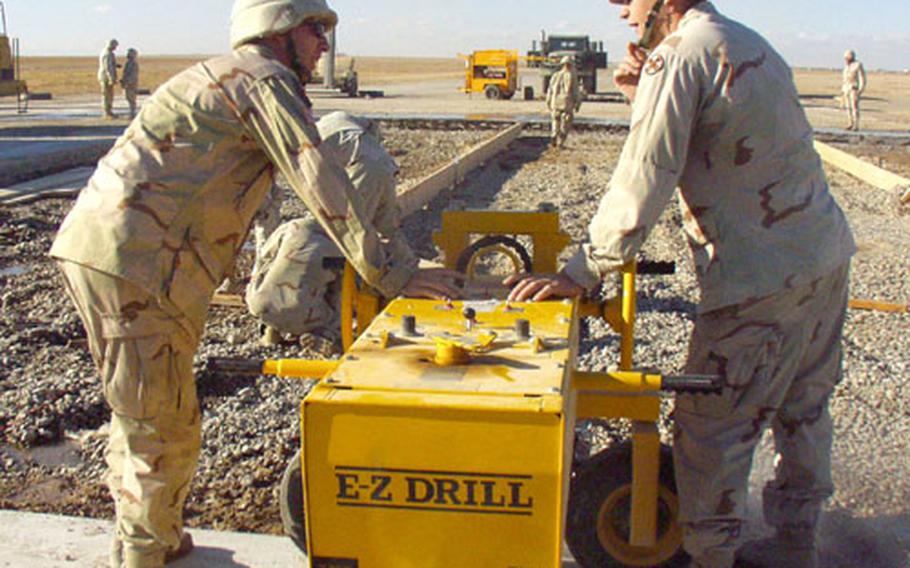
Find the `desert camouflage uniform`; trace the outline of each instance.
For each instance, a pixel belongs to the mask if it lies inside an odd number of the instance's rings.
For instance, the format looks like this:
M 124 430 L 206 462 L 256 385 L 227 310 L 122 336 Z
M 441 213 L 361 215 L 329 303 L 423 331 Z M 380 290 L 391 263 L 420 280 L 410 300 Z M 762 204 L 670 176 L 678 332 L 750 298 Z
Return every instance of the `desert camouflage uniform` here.
M 846 64 L 843 70 L 843 80 L 842 89 L 845 107 L 848 117 L 848 129 L 859 129 L 860 113 L 859 105 L 861 96 L 866 87 L 866 74 L 862 62 L 855 60 L 850 63 Z
M 580 105 L 579 81 L 575 70 L 571 67 L 567 69 L 564 67 L 551 77 L 548 88 L 546 102 L 551 115 L 551 141 L 552 145 L 559 148 L 563 147 L 571 126 L 574 116 Z
M 106 47 L 99 57 L 99 61 L 98 80 L 101 86 L 102 100 L 102 108 L 105 117 L 113 117 L 113 108 L 114 88 L 117 82 L 117 67 L 116 56 L 112 47 Z
M 252 276 L 245 298 L 251 313 L 282 334 L 299 335 L 310 332 L 324 333 L 331 336 L 338 326 L 338 270 L 324 266 L 324 260 L 343 256 L 325 232 L 311 217 L 287 222 L 274 232 L 263 247 L 259 264 Z M 336 154 L 346 170 L 364 205 L 364 212 L 387 242 L 396 257 L 406 259 L 416 268 L 417 260 L 399 228 L 399 215 L 395 187 L 395 177 L 398 167 L 365 122 L 342 112 L 336 112 L 323 117 L 317 124 L 324 146 Z
M 195 468 L 199 449 L 199 419 L 189 417 L 193 391 L 191 358 L 206 318 L 210 298 L 244 242 L 252 219 L 279 169 L 363 278 L 388 296 L 397 293 L 414 273 L 410 260 L 391 256 L 367 217 L 341 164 L 323 148 L 299 80 L 265 48 L 247 44 L 227 55 L 198 64 L 172 78 L 149 99 L 142 112 L 103 159 L 62 224 L 50 254 L 59 259 L 94 346 L 114 416 L 107 458 L 111 468 L 110 480 L 118 515 L 118 537 L 123 540 L 127 567 L 159 565 L 165 549 L 178 547 L 186 485 Z M 126 338 L 124 347 L 108 340 Z
M 137 55 L 132 54 L 128 56 L 122 72 L 121 84 L 125 92 L 125 97 L 129 105 L 131 118 L 135 117 L 137 110 L 137 102 L 139 82 L 139 64 Z
M 720 15 L 710 2 L 701 2 L 686 12 L 678 29 L 654 50 L 645 64 L 633 106 L 630 132 L 614 176 L 590 226 L 590 242 L 569 261 L 565 273 L 588 289 L 635 256 L 678 186 L 685 231 L 692 250 L 701 291 L 701 301 L 688 363 L 689 369 L 719 369 L 732 385 L 721 397 L 678 397 L 676 463 L 686 547 L 698 566 L 730 567 L 743 512 L 747 476 L 758 435 L 769 422 L 779 434 L 777 449 L 783 461 L 765 503 L 767 521 L 779 527 L 792 523 L 814 524 L 818 507 L 831 490 L 826 448 L 831 446 L 830 428 L 824 424 L 827 398 L 840 376 L 840 328 L 843 316 L 846 266 L 856 247 L 843 214 L 830 195 L 818 155 L 814 152 L 812 130 L 799 103 L 790 68 L 765 40 L 749 29 Z M 815 455 L 800 454 L 808 448 L 817 448 Z

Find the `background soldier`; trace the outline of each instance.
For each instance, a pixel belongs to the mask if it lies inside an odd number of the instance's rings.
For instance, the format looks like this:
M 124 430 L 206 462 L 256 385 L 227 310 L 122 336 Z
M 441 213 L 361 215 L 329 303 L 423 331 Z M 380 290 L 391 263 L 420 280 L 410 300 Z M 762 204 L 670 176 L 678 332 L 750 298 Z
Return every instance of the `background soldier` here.
M 685 231 L 693 254 L 701 292 L 685 372 L 723 375 L 727 383 L 721 395 L 681 395 L 676 398 L 674 456 L 684 544 L 694 567 L 730 568 L 744 518 L 752 454 L 765 428 L 771 426 L 779 459 L 775 478 L 763 490 L 764 518 L 776 530 L 775 537 L 743 547 L 743 565 L 782 568 L 814 568 L 817 562 L 815 539 L 822 503 L 833 493 L 830 465 L 832 427 L 827 402 L 841 376 L 842 332 L 847 300 L 848 264 L 856 247 L 843 213 L 830 195 L 820 160 L 813 148 L 813 131 L 800 104 L 789 66 L 759 34 L 719 14 L 710 2 L 692 0 L 642 0 L 610 0 L 623 5 L 621 17 L 634 27 L 650 55 L 633 43 L 613 79 L 633 103 L 630 132 L 609 187 L 591 223 L 588 242 L 556 276 L 509 278 L 511 301 L 577 295 L 596 288 L 608 274 L 633 259 L 678 187 Z
M 859 130 L 860 111 L 859 106 L 860 102 L 860 98 L 866 87 L 867 83 L 866 73 L 861 62 L 857 60 L 853 50 L 847 50 L 844 55 L 845 65 L 843 71 L 843 80 L 842 89 L 845 108 L 848 116 L 848 124 L 846 128 L 849 130 Z
M 102 52 L 99 58 L 99 62 L 98 79 L 101 86 L 102 100 L 103 116 L 107 118 L 115 118 L 112 109 L 114 93 L 114 87 L 117 82 L 117 66 L 115 51 L 119 44 L 116 39 L 111 39 L 108 45 Z
M 128 103 L 130 110 L 130 119 L 134 118 L 137 110 L 137 102 L 139 79 L 138 51 L 131 47 L 127 52 L 127 59 L 123 69 L 121 80 L 121 85 L 125 92 L 125 97 Z
M 561 61 L 562 67 L 550 80 L 546 98 L 546 103 L 551 115 L 551 147 L 562 148 L 571 127 L 575 112 L 580 108 L 581 100 L 579 89 L 579 82 L 574 67 L 574 59 L 570 56 L 564 56 Z
M 338 19 L 323 0 L 235 0 L 231 18 L 231 54 L 204 61 L 178 74 L 149 98 L 144 108 L 103 159 L 62 224 L 50 254 L 59 261 L 68 292 L 85 324 L 90 349 L 101 375 L 104 394 L 112 412 L 106 459 L 109 469 L 106 477 L 115 503 L 117 521 L 111 554 L 111 566 L 133 568 L 155 567 L 192 549 L 192 541 L 183 530 L 182 508 L 197 464 L 201 440 L 201 417 L 191 368 L 212 295 L 241 249 L 251 222 L 278 169 L 365 281 L 389 297 L 400 293 L 441 298 L 458 294 L 452 283 L 458 275 L 448 271 L 416 272 L 410 259 L 398 257 L 379 237 L 337 157 L 323 149 L 303 87 L 328 45 L 325 33 Z
M 266 343 L 277 340 L 276 335 L 302 336 L 301 341 L 315 341 L 325 352 L 338 339 L 339 315 L 340 270 L 326 265 L 326 258 L 343 260 L 341 252 L 315 220 L 310 216 L 282 224 L 268 239 L 257 256 L 259 261 L 252 275 L 246 294 L 246 301 L 251 313 L 273 330 L 265 335 Z M 316 124 L 324 144 L 339 157 L 364 206 L 364 213 L 399 259 L 406 259 L 416 268 L 417 260 L 400 230 L 395 181 L 398 166 L 380 143 L 377 124 L 342 112 L 334 112 L 320 119 Z

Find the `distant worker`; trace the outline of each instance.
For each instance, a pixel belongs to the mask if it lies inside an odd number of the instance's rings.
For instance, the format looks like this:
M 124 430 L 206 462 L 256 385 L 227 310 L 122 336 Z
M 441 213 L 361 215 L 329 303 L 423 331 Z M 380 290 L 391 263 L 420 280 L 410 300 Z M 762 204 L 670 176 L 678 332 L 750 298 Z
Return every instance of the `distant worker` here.
M 196 64 L 173 77 L 150 97 L 143 109 L 103 159 L 62 224 L 49 254 L 59 262 L 67 291 L 86 327 L 89 348 L 102 379 L 103 394 L 111 410 L 106 479 L 115 503 L 116 529 L 109 559 L 113 568 L 155 568 L 192 550 L 192 539 L 183 529 L 183 508 L 198 461 L 202 421 L 193 374 L 193 359 L 201 337 L 213 293 L 235 261 L 256 213 L 278 170 L 366 282 L 390 298 L 399 294 L 440 298 L 458 296 L 454 270 L 415 271 L 411 258 L 398 256 L 381 239 L 336 155 L 322 146 L 305 86 L 320 56 L 329 49 L 325 31 L 335 26 L 338 15 L 322 0 L 235 0 L 231 16 L 231 53 Z
M 99 62 L 98 79 L 101 86 L 102 100 L 103 116 L 107 118 L 114 118 L 113 109 L 114 88 L 117 83 L 117 69 L 118 67 L 115 52 L 120 43 L 115 39 L 111 39 L 106 47 L 102 52 L 99 58 Z
M 130 109 L 130 119 L 134 118 L 137 111 L 137 101 L 139 81 L 139 72 L 138 53 L 136 49 L 130 48 L 127 52 L 127 59 L 124 65 L 121 80 L 121 85 L 124 90 L 126 99 Z
M 561 61 L 561 69 L 551 77 L 548 87 L 546 98 L 546 103 L 551 115 L 551 146 L 557 148 L 563 148 L 570 129 L 575 114 L 580 107 L 581 99 L 578 77 L 574 67 L 574 59 L 570 56 L 564 56 Z
M 695 568 L 731 568 L 738 552 L 740 566 L 754 568 L 816 568 L 818 561 L 816 536 L 824 502 L 834 491 L 831 473 L 832 423 L 828 404 L 842 375 L 842 334 L 846 315 L 850 260 L 856 249 L 846 218 L 831 194 L 813 140 L 813 130 L 800 103 L 790 67 L 768 42 L 756 32 L 718 12 L 711 2 L 695 0 L 610 0 L 621 5 L 620 17 L 638 32 L 636 40 L 614 74 L 614 83 L 632 102 L 630 130 L 616 168 L 589 226 L 589 239 L 557 275 L 512 277 L 511 301 L 594 293 L 601 283 L 637 255 L 668 204 L 678 199 L 701 293 L 684 372 L 721 375 L 727 384 L 719 395 L 679 394 L 675 401 L 673 453 L 683 542 Z M 779 459 L 773 479 L 763 489 L 763 514 L 775 535 L 737 547 L 744 526 L 752 455 L 766 428 L 772 430 Z
M 867 85 L 867 79 L 863 64 L 857 59 L 854 50 L 847 50 L 844 55 L 845 65 L 843 71 L 843 82 L 842 89 L 844 105 L 848 116 L 848 124 L 846 128 L 849 130 L 859 130 L 860 114 L 860 98 L 864 91 Z
M 269 237 L 261 251 L 246 293 L 246 301 L 250 311 L 267 326 L 264 343 L 276 342 L 280 336 L 300 336 L 304 343 L 317 347 L 337 342 L 339 326 L 340 270 L 330 265 L 333 258 L 343 261 L 343 255 L 322 227 L 311 216 L 284 223 Z M 324 145 L 341 160 L 364 206 L 364 215 L 370 220 L 395 256 L 416 267 L 417 259 L 400 230 L 395 180 L 399 166 L 380 143 L 377 123 L 342 112 L 333 112 L 320 119 L 316 124 Z

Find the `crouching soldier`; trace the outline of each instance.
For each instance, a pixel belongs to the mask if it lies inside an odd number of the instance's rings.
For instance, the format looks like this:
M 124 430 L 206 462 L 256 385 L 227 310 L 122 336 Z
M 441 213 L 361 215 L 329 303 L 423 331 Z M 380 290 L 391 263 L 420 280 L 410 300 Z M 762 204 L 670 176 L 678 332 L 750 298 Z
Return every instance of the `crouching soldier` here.
M 276 342 L 282 336 L 301 336 L 303 343 L 319 348 L 326 344 L 322 340 L 337 342 L 339 326 L 340 263 L 344 256 L 316 220 L 309 216 L 282 224 L 266 241 L 262 249 L 257 252 L 258 261 L 247 289 L 246 300 L 250 312 L 267 326 L 264 343 Z M 416 269 L 417 259 L 399 229 L 399 215 L 396 199 L 395 178 L 398 168 L 393 159 L 380 143 L 377 124 L 340 112 L 334 112 L 320 119 L 316 124 L 325 147 L 340 159 L 356 191 L 353 196 L 363 207 L 363 212 L 380 234 L 386 247 L 411 267 Z

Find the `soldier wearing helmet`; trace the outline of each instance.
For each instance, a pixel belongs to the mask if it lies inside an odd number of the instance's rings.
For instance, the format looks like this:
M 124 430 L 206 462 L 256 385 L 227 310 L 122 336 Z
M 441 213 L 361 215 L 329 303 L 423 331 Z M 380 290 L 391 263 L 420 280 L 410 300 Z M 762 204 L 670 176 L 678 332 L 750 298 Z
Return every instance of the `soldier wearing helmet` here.
M 817 565 L 816 532 L 823 502 L 833 493 L 830 465 L 832 429 L 827 403 L 841 377 L 841 340 L 847 300 L 849 262 L 856 249 L 846 218 L 830 194 L 819 157 L 813 147 L 813 132 L 799 101 L 790 68 L 769 43 L 757 33 L 719 13 L 711 2 L 687 0 L 610 0 L 621 5 L 621 16 L 637 33 L 613 79 L 632 101 L 630 131 L 614 174 L 589 227 L 589 239 L 556 276 L 510 277 L 512 301 L 584 294 L 597 288 L 605 278 L 635 257 L 666 206 L 677 195 L 700 289 L 700 301 L 690 342 L 686 372 L 723 375 L 727 385 L 719 395 L 678 395 L 675 406 L 674 459 L 684 546 L 696 568 L 731 568 L 745 514 L 749 472 L 755 447 L 765 429 L 772 429 L 780 463 L 763 493 L 764 520 L 777 531 L 770 539 L 746 544 L 739 552 L 743 567 L 813 568 Z
M 118 67 L 115 52 L 120 43 L 115 39 L 111 39 L 99 57 L 99 67 L 97 77 L 101 87 L 103 116 L 107 118 L 114 118 L 112 107 L 114 94 L 114 87 L 117 82 L 117 71 Z
M 137 103 L 139 80 L 139 71 L 138 54 L 137 50 L 133 48 L 129 48 L 127 52 L 127 58 L 124 65 L 120 83 L 124 91 L 127 102 L 130 109 L 130 119 L 134 118 L 137 110 Z
M 111 566 L 133 568 L 158 567 L 193 548 L 183 528 L 183 507 L 196 466 L 201 443 L 201 417 L 193 375 L 193 359 L 204 325 L 211 297 L 242 248 L 252 219 L 280 171 L 323 229 L 365 280 L 386 295 L 456 296 L 455 275 L 448 271 L 417 271 L 412 261 L 384 243 L 336 156 L 323 147 L 302 82 L 328 47 L 325 33 L 338 19 L 324 0 L 234 0 L 231 25 L 232 52 L 185 69 L 159 88 L 144 104 L 143 109 L 100 163 L 62 224 L 49 254 L 59 262 L 68 293 L 85 324 L 91 354 L 101 374 L 104 396 L 111 409 L 106 478 L 116 505 L 116 531 L 111 550 Z
M 843 76 L 842 91 L 844 106 L 847 113 L 848 121 L 846 128 L 849 130 L 858 130 L 860 117 L 860 98 L 866 87 L 867 83 L 866 75 L 863 64 L 856 57 L 854 50 L 847 50 L 844 55 L 844 60 L 845 64 L 842 75 Z
M 581 99 L 578 76 L 575 70 L 574 59 L 570 56 L 564 56 L 560 61 L 561 69 L 551 77 L 546 94 L 546 103 L 551 115 L 551 146 L 555 148 L 563 148 L 574 117 L 580 107 Z

